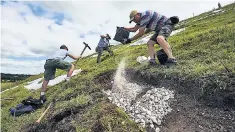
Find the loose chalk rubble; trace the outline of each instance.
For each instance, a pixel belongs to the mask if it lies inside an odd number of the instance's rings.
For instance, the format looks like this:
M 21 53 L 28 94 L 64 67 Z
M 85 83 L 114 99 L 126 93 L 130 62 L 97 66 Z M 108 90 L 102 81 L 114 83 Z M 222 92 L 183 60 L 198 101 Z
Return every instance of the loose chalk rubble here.
M 171 104 L 170 103 L 174 97 L 174 92 L 163 87 L 162 88 L 158 88 L 151 86 L 138 85 L 138 84 L 127 81 L 125 77 L 125 63 L 122 61 L 119 66 L 116 73 L 114 80 L 112 89 L 111 90 L 103 91 L 108 97 L 110 101 L 123 109 L 123 110 L 129 114 L 130 118 L 131 118 L 136 122 L 140 124 L 144 127 L 148 126 L 150 127 L 156 131 L 160 131 L 159 125 L 160 126 L 161 125 L 163 117 L 168 114 L 172 110 L 169 104 Z M 147 91 L 145 89 L 149 89 L 145 94 L 137 98 L 137 96 L 142 94 L 143 90 Z
M 42 84 L 42 82 L 41 82 L 43 78 L 39 78 L 35 80 L 27 83 L 29 84 L 25 86 L 24 87 L 30 90 L 36 90 L 40 88 L 41 88 Z M 51 79 L 48 85 L 49 86 L 53 86 L 63 81 L 64 81 L 67 76 L 67 74 L 66 74 L 59 76 L 52 80 Z M 81 72 L 83 70 L 79 69 L 78 70 L 74 70 L 73 74 L 71 75 L 73 76 Z

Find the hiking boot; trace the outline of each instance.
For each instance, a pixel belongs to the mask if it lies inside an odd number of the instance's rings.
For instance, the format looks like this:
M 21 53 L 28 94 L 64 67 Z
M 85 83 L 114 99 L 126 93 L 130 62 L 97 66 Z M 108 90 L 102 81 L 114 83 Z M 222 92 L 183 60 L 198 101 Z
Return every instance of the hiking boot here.
M 177 60 L 174 58 L 168 58 L 165 64 L 166 65 L 176 65 L 177 64 Z
M 156 59 L 150 59 L 149 61 L 149 65 L 157 65 L 156 61 L 154 60 Z
M 46 98 L 46 96 L 45 95 L 41 95 L 40 98 L 41 102 L 44 103 L 47 101 Z

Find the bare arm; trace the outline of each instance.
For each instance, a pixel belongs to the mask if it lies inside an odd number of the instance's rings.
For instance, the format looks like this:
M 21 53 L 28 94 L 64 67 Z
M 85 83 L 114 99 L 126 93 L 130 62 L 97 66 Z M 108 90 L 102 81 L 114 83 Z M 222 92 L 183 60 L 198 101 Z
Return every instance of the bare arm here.
M 127 28 L 124 27 L 124 29 L 125 29 L 131 32 L 135 32 L 141 27 L 139 25 L 135 25 L 135 27 Z
M 133 40 L 137 39 L 145 34 L 145 27 L 141 27 L 140 26 L 139 31 L 135 36 L 130 39 Z
M 69 57 L 75 60 L 79 59 L 80 58 L 82 57 L 80 56 L 74 56 L 70 54 L 68 54 Z

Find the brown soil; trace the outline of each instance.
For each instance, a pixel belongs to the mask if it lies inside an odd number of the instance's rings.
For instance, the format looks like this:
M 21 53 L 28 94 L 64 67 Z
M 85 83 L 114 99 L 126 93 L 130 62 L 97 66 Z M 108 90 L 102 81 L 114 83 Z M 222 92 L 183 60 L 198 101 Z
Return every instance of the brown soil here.
M 221 132 L 219 131 L 228 132 L 235 132 L 235 119 L 234 100 L 230 95 L 230 100 L 227 100 L 226 95 L 221 95 L 226 98 L 221 98 L 222 102 L 214 98 L 218 97 L 212 95 L 209 97 L 216 97 L 208 100 L 204 100 L 208 97 L 203 97 L 200 90 L 196 84 L 196 82 L 191 80 L 186 80 L 179 83 L 179 78 L 173 78 L 169 77 L 162 80 L 163 77 L 141 71 L 136 71 L 131 69 L 127 71 L 130 79 L 138 83 L 145 83 L 154 85 L 156 87 L 164 87 L 175 91 L 175 101 L 172 102 L 171 106 L 173 110 L 165 117 L 161 127 L 159 128 L 163 132 Z M 217 100 L 217 101 L 212 100 Z

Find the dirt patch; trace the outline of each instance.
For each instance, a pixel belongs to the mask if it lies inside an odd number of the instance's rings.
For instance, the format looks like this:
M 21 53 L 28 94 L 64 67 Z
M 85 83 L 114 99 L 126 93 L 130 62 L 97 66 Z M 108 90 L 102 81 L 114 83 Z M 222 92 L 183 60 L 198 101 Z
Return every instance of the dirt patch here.
M 111 71 L 105 72 L 100 74 L 95 77 L 94 78 L 94 82 L 95 84 L 99 84 L 102 88 L 103 89 L 105 90 L 113 88 L 112 87 L 112 82 L 114 77 L 115 71 L 113 70 Z
M 104 132 L 105 130 L 105 129 L 102 125 L 100 121 L 97 121 L 92 128 L 92 131 L 97 132 Z
M 38 131 L 38 132 L 42 132 L 49 131 L 47 132 L 54 131 L 76 131 L 76 129 L 71 122 L 73 118 L 77 115 L 79 115 L 83 114 L 86 109 L 88 108 L 87 105 L 83 105 L 85 106 L 80 106 L 69 109 L 66 109 L 59 113 L 55 115 L 50 116 L 52 117 L 47 116 L 47 121 L 39 124 L 30 124 L 26 126 L 23 130 L 27 132 Z
M 171 105 L 173 111 L 167 115 L 164 119 L 163 126 L 161 129 L 163 132 L 176 132 L 203 131 L 235 131 L 235 121 L 234 117 L 235 115 L 235 111 L 231 110 L 226 110 L 218 108 L 210 107 L 206 106 L 195 99 L 194 99 L 187 95 L 183 94 L 176 94 L 175 97 L 176 101 Z
M 235 76 L 231 75 L 228 75 L 221 77 L 221 81 L 223 77 L 223 83 L 217 84 L 216 81 L 217 83 L 219 77 L 211 76 L 204 77 L 196 79 L 192 79 L 184 77 L 174 76 L 167 76 L 163 74 L 155 73 L 149 73 L 145 71 L 136 70 L 130 69 L 126 70 L 129 79 L 141 84 L 145 83 L 160 87 L 166 87 L 175 91 L 180 94 L 186 94 L 201 101 L 202 102 L 206 105 L 207 105 L 211 107 L 229 108 L 227 109 L 234 108 L 235 110 L 235 81 L 230 80 L 234 80 L 232 78 L 235 80 Z M 225 87 L 226 85 L 226 90 L 221 88 L 221 90 L 220 87 Z M 219 88 L 212 88 L 214 87 L 219 87 Z
M 201 131 L 235 131 L 235 112 L 233 108 L 233 101 L 232 95 L 228 96 L 227 102 L 225 102 L 226 98 L 220 98 L 220 101 L 216 102 L 215 99 L 218 95 L 211 95 L 208 97 L 215 97 L 209 100 L 205 100 L 206 98 L 202 96 L 202 92 L 199 86 L 202 84 L 194 80 L 184 80 L 174 77 L 173 78 L 169 77 L 164 77 L 164 75 L 155 75 L 152 73 L 148 73 L 144 71 L 136 71 L 132 69 L 128 69 L 127 72 L 128 77 L 136 82 L 141 84 L 146 83 L 151 84 L 158 87 L 163 87 L 171 89 L 176 91 L 175 100 L 171 105 L 173 111 L 168 114 L 164 119 L 162 126 L 160 128 L 161 131 L 166 132 L 178 132 Z M 211 103 L 210 101 L 214 99 Z

